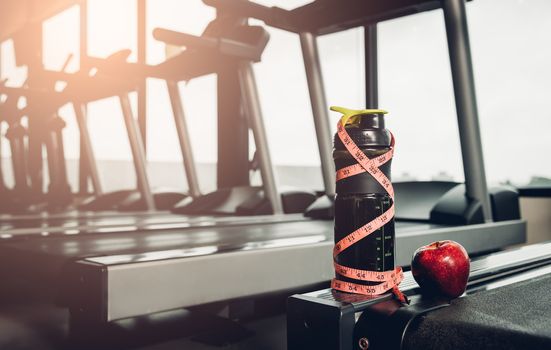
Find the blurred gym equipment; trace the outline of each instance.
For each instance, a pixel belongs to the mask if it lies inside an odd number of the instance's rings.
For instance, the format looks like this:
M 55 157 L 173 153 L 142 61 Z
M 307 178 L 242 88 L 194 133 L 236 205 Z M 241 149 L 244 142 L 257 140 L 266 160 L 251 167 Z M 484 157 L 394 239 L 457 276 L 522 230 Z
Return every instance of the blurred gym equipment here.
M 268 33 L 263 27 L 243 25 L 244 18 L 229 16 L 220 16 L 209 24 L 200 38 L 181 33 L 158 29 L 153 33 L 156 38 L 168 44 L 183 46 L 192 50 L 187 55 L 214 56 L 212 67 L 217 74 L 219 98 L 218 119 L 218 191 L 194 198 L 191 203 L 183 203 L 175 207 L 172 212 L 191 215 L 212 214 L 256 215 L 263 214 L 300 213 L 315 199 L 315 194 L 302 191 L 281 191 L 277 188 L 258 96 L 252 63 L 260 61 L 262 53 L 269 39 Z M 252 163 L 248 160 L 248 136 L 249 128 L 253 131 L 256 149 L 255 157 L 262 177 L 262 187 L 254 187 L 250 185 L 250 171 Z M 228 96 L 232 91 L 235 96 Z

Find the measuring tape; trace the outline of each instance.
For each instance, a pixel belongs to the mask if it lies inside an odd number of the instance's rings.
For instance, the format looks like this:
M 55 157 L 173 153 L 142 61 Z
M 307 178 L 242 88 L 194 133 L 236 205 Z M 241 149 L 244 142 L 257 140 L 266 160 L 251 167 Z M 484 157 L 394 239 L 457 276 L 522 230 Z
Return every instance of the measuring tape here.
M 399 290 L 398 286 L 403 279 L 403 272 L 401 267 L 397 267 L 393 270 L 383 272 L 364 270 L 347 267 L 337 263 L 336 259 L 339 254 L 362 239 L 381 228 L 393 219 L 395 214 L 394 203 L 394 191 L 391 182 L 379 168 L 393 157 L 394 149 L 394 137 L 391 133 L 391 142 L 389 151 L 377 157 L 369 159 L 350 137 L 345 128 L 346 123 L 357 121 L 360 114 L 384 114 L 388 112 L 381 110 L 370 110 L 356 111 L 338 107 L 332 107 L 330 109 L 344 114 L 337 124 L 337 134 L 344 146 L 358 163 L 337 170 L 336 181 L 367 172 L 381 185 L 392 199 L 392 206 L 381 215 L 352 232 L 336 243 L 333 250 L 334 268 L 339 275 L 359 281 L 376 282 L 372 285 L 366 285 L 338 280 L 334 278 L 331 283 L 331 287 L 336 290 L 370 296 L 378 296 L 390 290 L 402 302 L 407 302 L 407 297 Z

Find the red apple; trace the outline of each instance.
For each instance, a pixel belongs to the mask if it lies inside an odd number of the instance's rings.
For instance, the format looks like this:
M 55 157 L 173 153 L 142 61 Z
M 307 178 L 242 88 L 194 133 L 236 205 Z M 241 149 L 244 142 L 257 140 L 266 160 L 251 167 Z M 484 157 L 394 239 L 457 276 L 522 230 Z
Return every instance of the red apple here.
M 429 245 L 418 248 L 414 253 L 411 266 L 413 276 L 424 294 L 437 295 L 453 298 L 460 296 L 465 291 L 468 279 L 470 267 L 470 263 L 468 254 L 464 247 L 455 241 L 447 240 L 430 243 Z

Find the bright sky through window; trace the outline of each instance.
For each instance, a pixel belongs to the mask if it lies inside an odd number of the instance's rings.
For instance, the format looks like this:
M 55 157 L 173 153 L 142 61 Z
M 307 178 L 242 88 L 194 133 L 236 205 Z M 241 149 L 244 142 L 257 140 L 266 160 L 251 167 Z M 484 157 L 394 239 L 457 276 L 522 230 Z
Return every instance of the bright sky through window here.
M 551 165 L 546 154 L 551 150 L 551 139 L 547 135 L 551 129 L 551 34 L 551 2 L 544 0 L 476 0 L 467 5 L 487 176 L 491 183 L 509 181 L 526 184 L 532 176 L 551 177 Z M 430 179 L 437 177 L 463 180 L 461 158 L 443 18 L 440 10 L 379 24 L 380 107 L 390 110 L 387 126 L 397 135 L 397 151 L 393 165 L 394 178 Z M 297 35 L 269 28 L 271 39 L 261 62 L 255 66 L 272 156 L 274 163 L 297 166 L 318 166 L 319 161 L 299 42 Z M 358 29 L 319 38 L 319 45 L 329 103 L 360 108 L 364 105 L 363 31 Z M 88 53 L 93 56 L 104 57 L 118 50 L 129 48 L 133 52 L 131 59 L 136 59 L 136 2 L 132 0 L 89 0 L 89 22 Z M 216 162 L 216 78 L 208 76 L 180 85 L 197 162 L 208 163 Z M 156 41 L 150 34 L 155 27 L 163 27 L 199 35 L 215 14 L 199 0 L 149 0 L 147 8 L 147 59 L 150 64 L 161 62 L 165 54 L 164 45 Z M 151 79 L 148 83 L 148 156 L 150 160 L 179 162 L 180 156 L 164 82 Z M 89 105 L 89 121 L 98 159 L 130 159 L 130 153 L 117 100 L 108 99 Z M 59 69 L 69 53 L 75 56 L 68 70 L 78 69 L 78 8 L 74 7 L 47 21 L 44 26 L 44 63 L 48 69 Z M 25 71 L 14 66 L 10 43 L 2 44 L 3 76 L 15 82 L 24 80 Z M 66 152 L 71 159 L 78 157 L 78 134 L 70 109 L 60 112 L 68 123 Z M 265 1 L 264 4 L 292 8 L 308 1 Z M 335 124 L 337 116 L 332 114 L 331 124 Z M 429 150 L 432 154 L 430 161 L 425 157 Z

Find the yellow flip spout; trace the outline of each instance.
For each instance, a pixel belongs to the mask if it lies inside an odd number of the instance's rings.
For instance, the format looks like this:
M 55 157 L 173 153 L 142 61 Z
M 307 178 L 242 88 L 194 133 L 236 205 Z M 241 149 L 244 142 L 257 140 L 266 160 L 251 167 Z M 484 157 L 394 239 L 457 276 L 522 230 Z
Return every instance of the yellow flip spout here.
M 350 123 L 355 123 L 359 121 L 359 116 L 366 114 L 385 114 L 389 113 L 385 110 L 377 109 L 372 109 L 354 110 L 343 107 L 335 106 L 330 106 L 330 110 L 341 113 L 342 115 L 341 120 L 342 126 L 346 125 Z

